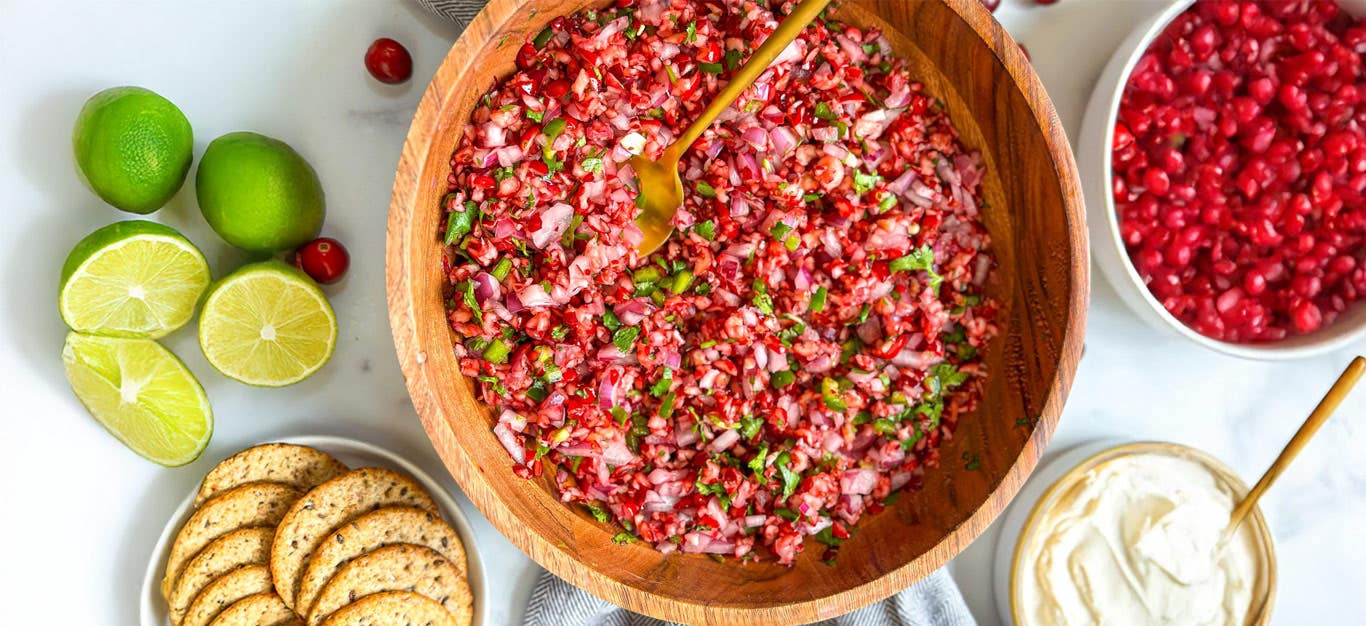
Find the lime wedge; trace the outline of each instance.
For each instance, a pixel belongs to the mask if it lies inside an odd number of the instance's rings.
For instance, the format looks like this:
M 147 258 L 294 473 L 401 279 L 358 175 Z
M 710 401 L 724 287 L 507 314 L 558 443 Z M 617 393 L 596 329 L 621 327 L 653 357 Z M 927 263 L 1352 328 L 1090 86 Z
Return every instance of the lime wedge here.
M 170 467 L 185 465 L 196 459 L 206 447 L 214 429 L 212 411 L 202 386 L 177 357 L 153 340 L 101 337 L 72 332 L 67 336 L 62 355 L 65 370 L 73 391 L 92 416 L 114 436 L 136 453 L 156 463 Z
M 203 255 L 177 231 L 161 224 L 138 220 L 114 223 L 95 231 L 80 241 L 68 256 L 62 270 L 59 303 L 61 316 L 70 328 L 82 333 L 129 338 L 156 338 L 164 336 L 188 323 L 193 316 L 196 302 L 210 282 L 209 267 Z
M 199 324 L 200 345 L 208 362 L 226 376 L 253 386 L 280 387 L 296 383 L 313 374 L 329 360 L 335 348 L 338 332 L 335 314 L 324 294 L 302 271 L 277 261 L 268 261 L 242 267 L 213 286 L 205 300 Z

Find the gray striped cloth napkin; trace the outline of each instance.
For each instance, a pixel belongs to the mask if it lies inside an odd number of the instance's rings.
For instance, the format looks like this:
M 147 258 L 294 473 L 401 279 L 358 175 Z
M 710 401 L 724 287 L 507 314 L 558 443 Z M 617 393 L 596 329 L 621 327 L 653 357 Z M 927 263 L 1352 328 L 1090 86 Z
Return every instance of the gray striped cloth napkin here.
M 940 570 L 881 603 L 820 623 L 821 626 L 971 626 L 975 623 L 956 585 L 945 570 Z M 631 612 L 611 604 L 573 586 L 548 572 L 542 572 L 533 593 L 524 617 L 524 626 L 668 626 L 666 622 Z M 482 8 L 486 0 L 416 0 L 425 9 L 465 27 Z
M 818 626 L 972 626 L 976 624 L 958 589 L 946 570 L 942 569 L 884 601 L 839 617 L 821 622 Z M 543 571 L 532 594 L 523 622 L 524 626 L 674 626 L 669 623 L 622 609 L 573 586 L 552 574 Z

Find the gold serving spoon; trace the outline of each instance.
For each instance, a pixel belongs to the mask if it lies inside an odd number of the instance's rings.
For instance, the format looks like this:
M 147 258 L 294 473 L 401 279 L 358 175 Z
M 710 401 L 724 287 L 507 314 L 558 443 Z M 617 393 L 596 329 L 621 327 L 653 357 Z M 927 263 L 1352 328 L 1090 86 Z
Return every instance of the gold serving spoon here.
M 721 91 L 699 118 L 662 153 L 658 161 L 652 161 L 643 155 L 634 157 L 628 161 L 639 180 L 639 191 L 644 205 L 635 221 L 644 236 L 637 249 L 640 256 L 644 257 L 655 251 L 666 241 L 673 231 L 672 220 L 677 210 L 683 203 L 683 185 L 678 171 L 680 158 L 717 118 L 726 109 L 760 76 L 779 55 L 821 12 L 832 0 L 803 0 L 782 22 Z
M 1229 524 L 1223 535 L 1224 542 L 1231 538 L 1248 513 L 1254 508 L 1259 499 L 1296 457 L 1323 424 L 1336 410 L 1341 403 L 1366 372 L 1366 358 L 1357 355 L 1347 367 L 1282 451 L 1278 457 L 1240 503 L 1235 507 L 1230 516 Z

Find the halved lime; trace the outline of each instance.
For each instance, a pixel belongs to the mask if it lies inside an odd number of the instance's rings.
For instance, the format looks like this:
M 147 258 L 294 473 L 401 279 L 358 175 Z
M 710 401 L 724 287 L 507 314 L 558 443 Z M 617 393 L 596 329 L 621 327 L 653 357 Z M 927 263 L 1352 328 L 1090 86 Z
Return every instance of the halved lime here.
M 153 340 L 101 337 L 72 332 L 67 336 L 62 355 L 65 370 L 73 391 L 92 416 L 113 435 L 136 453 L 156 463 L 170 467 L 185 465 L 199 457 L 209 441 L 213 430 L 212 410 L 203 388 L 194 376 L 174 354 Z
M 336 346 L 338 327 L 334 311 L 322 291 L 302 272 L 277 260 L 243 266 L 212 287 L 205 301 L 199 324 L 199 340 L 206 359 L 224 375 L 249 385 L 279 387 L 295 384 L 313 374 L 329 360 Z
M 97 230 L 80 241 L 67 257 L 62 270 L 59 297 L 59 307 L 62 318 L 72 330 L 98 335 L 133 338 L 156 338 L 164 336 L 188 323 L 193 316 L 196 302 L 210 282 L 209 267 L 202 253 L 176 230 L 158 223 L 136 220 L 114 223 Z

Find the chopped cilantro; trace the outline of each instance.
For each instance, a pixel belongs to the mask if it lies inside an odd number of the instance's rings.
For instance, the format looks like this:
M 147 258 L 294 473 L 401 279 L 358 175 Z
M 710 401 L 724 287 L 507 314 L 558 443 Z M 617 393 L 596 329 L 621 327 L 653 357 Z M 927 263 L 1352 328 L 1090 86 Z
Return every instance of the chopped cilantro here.
M 529 110 L 527 113 L 527 117 L 533 121 L 540 124 L 543 120 L 544 112 L 540 111 L 533 111 Z
M 783 483 L 782 499 L 787 499 L 792 495 L 802 479 L 800 475 L 788 467 L 791 461 L 790 453 L 784 452 L 777 457 L 774 464 L 777 468 L 781 479 Z
M 778 222 L 774 224 L 770 230 L 770 234 L 777 239 L 783 239 L 793 230 L 792 227 L 783 222 Z
M 602 523 L 607 523 L 610 519 L 609 513 L 604 509 L 596 504 L 586 503 L 584 505 L 593 518 Z
M 700 180 L 695 183 L 695 187 L 699 194 L 707 198 L 715 198 L 717 195 L 715 190 L 710 184 Z
M 795 374 L 790 370 L 783 370 L 771 374 L 770 381 L 773 386 L 778 388 L 785 387 L 791 384 L 795 381 Z
M 446 235 L 444 241 L 445 245 L 452 245 L 458 242 L 473 229 L 473 224 L 481 213 L 474 202 L 469 201 L 465 203 L 463 211 L 452 210 L 448 215 Z
M 817 118 L 825 120 L 834 120 L 836 116 L 832 109 L 824 102 L 817 102 L 814 113 Z
M 967 471 L 975 471 L 981 468 L 981 458 L 979 453 L 973 453 L 969 459 L 968 454 L 964 452 L 964 457 L 968 460 L 964 467 Z
M 613 333 L 612 343 L 622 352 L 628 354 L 632 352 L 635 343 L 640 331 L 639 326 L 621 327 Z
M 935 379 L 939 388 L 937 391 L 954 388 L 964 383 L 970 376 L 966 373 L 958 371 L 954 365 L 947 363 L 941 363 L 934 366 L 930 369 L 930 375 Z
M 604 311 L 602 318 L 604 326 L 610 331 L 615 331 L 621 327 L 621 323 L 613 311 L 609 309 Z
M 707 484 L 702 482 L 700 478 L 695 483 L 696 491 L 700 494 L 717 496 L 721 503 L 722 509 L 729 509 L 731 498 L 727 492 L 723 484 L 719 483 L 713 484 Z
M 617 544 L 622 545 L 633 543 L 637 540 L 635 536 L 627 532 L 619 532 L 612 537 L 612 541 Z
M 584 170 L 593 173 L 602 173 L 604 168 L 604 163 L 602 157 L 587 157 L 580 162 Z
M 726 50 L 724 61 L 727 68 L 733 71 L 737 69 L 740 66 L 742 54 L 739 50 L 735 49 Z
M 925 271 L 929 276 L 930 287 L 937 292 L 943 279 L 934 269 L 934 253 L 931 246 L 927 244 L 891 262 L 889 268 L 891 272 L 914 271 Z
M 686 32 L 685 43 L 695 43 L 697 39 L 697 27 L 696 20 L 688 24 L 686 28 Z
M 753 458 L 752 457 L 746 466 L 758 477 L 762 479 L 766 462 L 766 457 L 768 453 L 768 444 L 763 442 Z
M 720 63 L 700 63 L 699 67 L 702 71 L 710 74 L 719 75 L 723 73 L 724 69 Z
M 474 294 L 475 289 L 474 280 L 464 281 L 462 289 L 463 294 L 462 297 L 463 302 L 472 313 L 476 322 L 479 326 L 483 326 L 484 322 L 482 310 Z
M 818 542 L 828 546 L 835 547 L 839 546 L 844 540 L 833 535 L 833 526 L 828 526 L 819 532 L 812 537 Z

